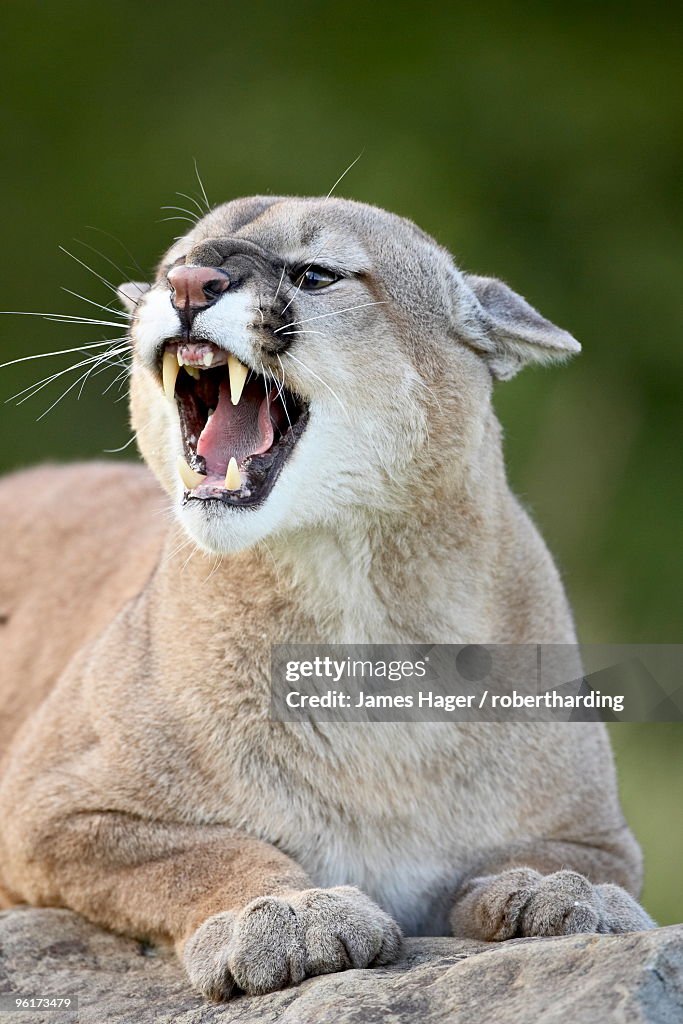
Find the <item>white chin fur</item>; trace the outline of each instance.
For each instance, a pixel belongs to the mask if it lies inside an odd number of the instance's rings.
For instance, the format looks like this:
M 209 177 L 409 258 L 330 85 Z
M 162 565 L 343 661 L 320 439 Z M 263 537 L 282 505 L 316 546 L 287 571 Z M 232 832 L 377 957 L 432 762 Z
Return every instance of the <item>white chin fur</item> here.
M 178 508 L 178 517 L 185 531 L 200 548 L 208 553 L 222 555 L 237 552 L 251 547 L 270 535 L 281 526 L 284 518 L 276 503 L 272 503 L 270 495 L 263 504 L 255 508 L 236 508 L 216 502 L 191 501 Z

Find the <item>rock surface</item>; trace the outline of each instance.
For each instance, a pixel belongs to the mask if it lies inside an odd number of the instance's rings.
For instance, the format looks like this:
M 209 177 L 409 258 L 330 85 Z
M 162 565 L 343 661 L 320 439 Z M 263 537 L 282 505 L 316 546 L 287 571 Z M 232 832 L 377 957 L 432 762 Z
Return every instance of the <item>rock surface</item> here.
M 620 936 L 581 935 L 550 939 L 529 939 L 490 944 L 450 938 L 407 939 L 402 960 L 387 969 L 349 971 L 308 980 L 299 986 L 263 997 L 241 996 L 226 1005 L 207 1004 L 194 996 L 173 956 L 103 932 L 66 910 L 22 909 L 0 913 L 0 998 L 9 994 L 79 996 L 79 1012 L 0 1011 L 1 1024 L 195 1024 L 270 1022 L 289 1024 L 404 1024 L 415 1021 L 421 1024 L 513 1024 L 596 1024 L 604 1022 L 679 1024 L 683 1019 L 683 925 Z

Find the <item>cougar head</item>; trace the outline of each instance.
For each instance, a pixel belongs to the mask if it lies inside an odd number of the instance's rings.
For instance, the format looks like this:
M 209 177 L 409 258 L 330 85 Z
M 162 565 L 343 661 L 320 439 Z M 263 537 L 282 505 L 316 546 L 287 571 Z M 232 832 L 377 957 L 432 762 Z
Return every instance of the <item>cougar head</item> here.
M 360 509 L 380 513 L 405 511 L 420 502 L 439 501 L 466 454 L 476 447 L 490 409 L 491 380 L 511 378 L 526 362 L 562 359 L 580 349 L 572 336 L 551 324 L 501 281 L 461 273 L 443 248 L 409 221 L 373 207 L 340 199 L 254 197 L 232 201 L 211 211 L 167 251 L 152 284 L 127 283 L 118 292 L 132 315 L 132 420 L 143 456 L 172 498 L 185 531 L 205 550 L 223 553 L 247 547 L 275 533 L 333 521 Z

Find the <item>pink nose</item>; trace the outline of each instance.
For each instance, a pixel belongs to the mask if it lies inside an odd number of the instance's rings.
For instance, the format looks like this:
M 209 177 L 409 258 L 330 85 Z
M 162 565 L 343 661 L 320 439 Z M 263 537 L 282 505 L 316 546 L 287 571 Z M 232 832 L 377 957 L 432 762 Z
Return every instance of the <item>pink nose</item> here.
M 227 273 L 217 268 L 181 265 L 172 269 L 167 275 L 167 279 L 172 291 L 172 302 L 177 309 L 186 310 L 196 310 L 207 307 L 215 303 L 230 286 L 230 281 Z

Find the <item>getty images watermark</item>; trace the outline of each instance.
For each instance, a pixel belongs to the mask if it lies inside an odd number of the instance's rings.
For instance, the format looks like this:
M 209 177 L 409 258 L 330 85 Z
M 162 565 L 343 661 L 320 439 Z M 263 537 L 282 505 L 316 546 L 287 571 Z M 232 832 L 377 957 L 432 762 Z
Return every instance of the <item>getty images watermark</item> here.
M 655 645 L 340 645 L 280 644 L 271 649 L 271 716 L 276 720 L 294 722 L 445 722 L 626 721 L 630 722 L 683 721 L 683 644 Z

